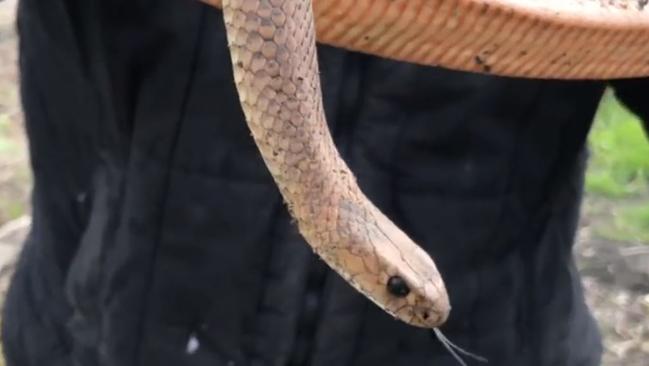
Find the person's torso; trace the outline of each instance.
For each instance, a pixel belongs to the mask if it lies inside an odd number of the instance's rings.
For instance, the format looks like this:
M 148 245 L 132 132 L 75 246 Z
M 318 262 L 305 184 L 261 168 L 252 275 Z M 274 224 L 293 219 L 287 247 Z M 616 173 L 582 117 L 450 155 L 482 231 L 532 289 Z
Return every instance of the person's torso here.
M 64 310 L 45 314 L 49 326 L 32 326 L 40 332 L 65 333 L 66 356 L 84 365 L 371 366 L 452 365 L 456 362 L 429 333 L 397 322 L 353 290 L 318 259 L 299 236 L 249 134 L 238 103 L 220 12 L 167 0 L 152 12 L 137 8 L 125 19 L 106 11 L 97 24 L 87 20 L 49 29 L 36 2 L 24 0 L 22 61 L 25 104 L 35 170 L 35 226 L 13 287 L 35 288 L 33 280 L 49 285 Z M 409 65 L 323 46 L 319 47 L 325 111 L 337 146 L 366 194 L 435 259 L 449 289 L 453 311 L 443 330 L 457 344 L 488 358 L 494 365 L 596 365 L 599 357 L 597 332 L 584 304 L 570 253 L 579 204 L 585 138 L 604 86 L 598 83 L 519 80 Z M 12 301 L 37 306 L 14 288 Z M 74 12 L 56 8 L 71 20 Z M 31 358 L 47 357 L 47 350 Z M 53 57 L 43 66 L 42 57 Z

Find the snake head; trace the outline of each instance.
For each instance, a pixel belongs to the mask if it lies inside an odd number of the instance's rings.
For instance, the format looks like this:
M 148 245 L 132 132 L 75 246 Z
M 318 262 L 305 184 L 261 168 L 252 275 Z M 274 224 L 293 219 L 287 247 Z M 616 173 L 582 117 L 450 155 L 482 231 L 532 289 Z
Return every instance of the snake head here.
M 402 248 L 407 247 L 414 251 L 404 255 L 400 255 L 397 261 L 393 257 L 389 259 L 388 270 L 388 275 L 381 276 L 386 285 L 382 303 L 385 311 L 399 319 L 411 325 L 426 328 L 437 328 L 447 320 L 450 310 L 449 300 L 441 276 L 427 253 L 417 247 L 413 248 L 401 242 Z M 397 262 L 398 266 L 393 265 Z
M 436 328 L 443 324 L 447 319 L 449 314 L 450 308 L 444 287 L 442 282 L 433 277 L 426 281 L 422 282 L 419 278 L 407 282 L 405 274 L 396 274 L 389 277 L 386 282 L 386 292 L 384 304 L 384 310 L 399 319 L 411 325 L 426 328 Z
M 354 287 L 385 311 L 400 320 L 414 326 L 426 328 L 437 328 L 447 320 L 450 310 L 449 300 L 442 278 L 429 254 L 412 241 L 408 236 L 371 204 L 356 205 L 348 202 L 340 206 L 338 212 L 343 223 L 358 222 L 358 227 L 352 226 L 338 231 L 347 237 L 337 242 L 352 243 L 348 245 L 319 246 L 316 250 L 326 262 Z M 359 222 L 357 218 L 365 218 Z
M 383 309 L 397 318 L 411 325 L 426 328 L 436 328 L 443 324 L 449 316 L 450 308 L 447 292 L 442 277 L 430 255 L 420 247 L 379 210 L 377 209 L 372 211 L 375 218 L 376 228 L 370 237 L 376 259 L 381 270 L 380 282 L 382 286 L 382 291 L 378 292 Z

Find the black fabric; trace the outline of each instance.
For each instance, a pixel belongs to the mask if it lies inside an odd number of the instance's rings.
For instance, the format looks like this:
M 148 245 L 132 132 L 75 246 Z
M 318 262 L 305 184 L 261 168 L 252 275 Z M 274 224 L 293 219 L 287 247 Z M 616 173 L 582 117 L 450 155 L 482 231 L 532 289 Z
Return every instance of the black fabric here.
M 8 366 L 77 365 L 128 366 L 142 365 L 237 366 L 443 366 L 457 363 L 427 332 L 398 323 L 362 297 L 318 260 L 299 236 L 247 130 L 237 100 L 220 12 L 192 1 L 21 0 L 19 15 L 21 83 L 35 180 L 33 199 L 34 225 L 21 256 L 4 308 L 3 339 Z M 579 207 L 585 158 L 585 139 L 604 87 L 604 83 L 519 80 L 415 66 L 321 46 L 319 50 L 326 111 L 336 142 L 367 195 L 435 258 L 450 290 L 453 311 L 442 331 L 456 343 L 488 358 L 491 365 L 598 366 L 601 348 L 598 330 L 585 304 L 571 252 Z M 649 116 L 640 87 L 626 87 L 621 95 L 643 116 Z
M 614 89 L 616 97 L 625 104 L 626 107 L 630 109 L 630 111 L 641 117 L 641 121 L 645 128 L 645 133 L 649 133 L 649 106 L 643 92 L 649 88 L 649 79 L 644 78 L 640 79 L 636 79 L 614 80 L 609 83 Z

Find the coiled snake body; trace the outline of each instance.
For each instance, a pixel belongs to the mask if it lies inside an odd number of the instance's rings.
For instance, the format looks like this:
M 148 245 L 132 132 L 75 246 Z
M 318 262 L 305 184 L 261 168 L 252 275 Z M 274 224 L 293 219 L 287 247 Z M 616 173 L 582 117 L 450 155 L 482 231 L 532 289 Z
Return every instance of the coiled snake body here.
M 603 79 L 649 75 L 649 8 L 644 0 L 313 0 L 252 0 L 203 0 L 223 9 L 235 81 L 246 120 L 262 156 L 302 234 L 318 255 L 353 286 L 387 312 L 413 326 L 435 328 L 445 322 L 450 310 L 448 296 L 442 279 L 432 259 L 372 204 L 359 189 L 353 175 L 335 148 L 324 117 L 315 44 L 316 38 L 323 43 L 403 61 L 470 71 L 522 77 L 580 79 Z

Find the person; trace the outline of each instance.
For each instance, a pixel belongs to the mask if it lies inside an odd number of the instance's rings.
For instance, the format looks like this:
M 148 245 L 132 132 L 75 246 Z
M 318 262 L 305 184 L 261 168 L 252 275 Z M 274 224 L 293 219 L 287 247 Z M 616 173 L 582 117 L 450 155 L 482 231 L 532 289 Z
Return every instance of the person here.
M 51 1 L 21 0 L 18 18 L 21 84 L 34 180 L 32 229 L 18 263 L 4 309 L 2 340 L 8 366 L 172 366 L 392 366 L 457 365 L 457 361 L 426 331 L 399 323 L 360 295 L 315 256 L 297 232 L 246 127 L 235 89 L 220 11 L 197 2 L 176 0 Z M 605 87 L 612 84 L 619 98 L 645 121 L 649 120 L 645 80 L 585 81 L 527 80 L 466 73 L 403 63 L 319 45 L 325 110 L 338 147 L 368 196 L 435 259 L 446 282 L 453 310 L 442 330 L 452 341 L 500 366 L 594 366 L 600 363 L 602 347 L 596 324 L 587 307 L 571 252 L 577 223 L 587 151 L 586 138 Z

